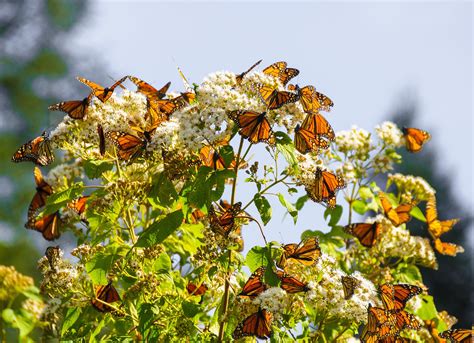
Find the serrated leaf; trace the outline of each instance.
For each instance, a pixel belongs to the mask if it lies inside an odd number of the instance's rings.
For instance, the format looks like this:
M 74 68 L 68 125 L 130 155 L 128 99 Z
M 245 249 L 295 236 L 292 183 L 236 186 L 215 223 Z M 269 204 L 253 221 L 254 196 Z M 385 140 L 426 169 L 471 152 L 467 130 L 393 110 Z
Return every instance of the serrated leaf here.
M 145 230 L 141 233 L 135 245 L 137 247 L 147 247 L 161 243 L 170 235 L 181 226 L 184 217 L 182 210 L 178 210 L 168 214 L 162 219 L 152 224 Z
M 270 204 L 268 200 L 263 196 L 257 193 L 254 197 L 254 201 L 263 223 L 265 225 L 269 222 L 272 216 L 272 209 Z
M 84 171 L 86 175 L 89 179 L 93 179 L 100 178 L 105 171 L 113 170 L 112 169 L 114 165 L 111 163 L 106 161 L 96 160 L 88 160 L 90 161 L 85 161 L 84 166 Z
M 290 215 L 291 215 L 293 219 L 295 224 L 296 224 L 298 215 L 298 212 L 294 205 L 292 204 L 288 201 L 286 199 L 281 193 L 279 193 L 277 194 L 280 202 L 287 210 Z
M 248 252 L 246 256 L 245 263 L 250 269 L 253 273 L 256 269 L 262 266 L 266 266 L 270 263 L 269 262 L 267 255 L 268 249 L 267 247 L 263 247 L 255 246 Z

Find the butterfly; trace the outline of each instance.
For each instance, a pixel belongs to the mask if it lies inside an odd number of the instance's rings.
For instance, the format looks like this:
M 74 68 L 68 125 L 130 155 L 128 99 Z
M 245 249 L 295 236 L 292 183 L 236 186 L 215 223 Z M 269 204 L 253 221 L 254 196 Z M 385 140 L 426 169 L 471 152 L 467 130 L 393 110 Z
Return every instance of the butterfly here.
M 302 124 L 302 127 L 311 132 L 318 137 L 323 137 L 331 141 L 335 141 L 335 134 L 333 129 L 329 123 L 325 118 L 325 117 L 318 113 L 308 113 L 305 118 Z
M 426 206 L 426 219 L 428 226 L 428 230 L 430 234 L 434 239 L 439 238 L 443 234 L 451 230 L 454 225 L 460 220 L 458 219 L 453 219 L 441 221 L 438 218 L 436 199 L 434 195 L 428 199 Z
M 294 243 L 283 245 L 283 252 L 277 265 L 283 269 L 286 265 L 288 259 L 293 259 L 302 264 L 308 266 L 312 265 L 318 260 L 321 255 L 321 251 L 317 237 L 312 237 L 303 241 L 298 244 Z
M 274 63 L 263 70 L 263 73 L 270 75 L 278 79 L 282 84 L 284 86 L 293 78 L 299 74 L 299 70 L 294 68 L 287 68 L 287 63 L 283 61 L 278 62 Z
M 236 75 L 236 84 L 239 85 L 242 83 L 244 77 L 257 66 L 263 61 L 261 60 L 258 61 L 252 65 L 249 69 L 244 72 L 240 73 L 241 74 Z
M 357 287 L 360 286 L 361 282 L 360 280 L 352 276 L 342 276 L 341 279 L 342 287 L 343 285 L 344 299 L 346 300 L 350 299 L 353 295 Z
M 58 229 L 60 218 L 59 211 L 51 214 L 45 215 L 40 218 L 29 218 L 27 224 L 24 226 L 28 229 L 31 229 L 42 233 L 43 236 L 46 240 L 51 241 L 56 239 L 60 237 L 59 227 Z
M 400 310 L 402 311 L 394 312 L 395 318 L 395 326 L 397 330 L 397 333 L 405 328 L 407 328 L 417 330 L 421 327 L 421 325 L 414 315 L 413 315 L 409 313 L 404 310 Z
M 203 295 L 208 289 L 208 288 L 204 283 L 198 286 L 195 284 L 191 282 L 189 282 L 186 287 L 187 292 L 192 295 L 197 296 Z
M 91 81 L 84 78 L 78 77 L 77 76 L 77 80 L 83 83 L 92 89 L 94 96 L 98 98 L 103 103 L 107 101 L 112 95 L 116 87 L 122 84 L 127 78 L 127 76 L 126 76 L 115 82 L 112 86 L 108 87 L 103 87 Z
M 461 343 L 471 343 L 474 331 L 474 330 L 470 329 L 450 329 L 452 330 L 447 330 L 442 332 L 439 336 L 443 338 L 448 339 L 452 342 Z
M 41 207 L 45 206 L 46 202 L 46 198 L 53 193 L 52 187 L 45 181 L 42 174 L 40 169 L 35 166 L 34 173 L 34 177 L 36 185 L 36 192 L 29 206 L 28 211 L 28 221 L 34 221 L 36 215 L 36 211 Z
M 241 212 L 241 208 L 242 202 L 238 202 L 233 205 L 217 213 L 214 207 L 212 205 L 209 209 L 209 216 L 210 226 L 212 230 L 226 237 L 228 236 L 230 232 L 234 229 L 235 223 L 235 217 Z
M 415 153 L 421 151 L 423 146 L 431 137 L 429 133 L 425 131 L 415 128 L 410 128 L 402 127 L 402 131 L 404 135 L 406 145 L 406 149 L 410 152 Z
M 439 238 L 435 238 L 437 239 L 434 239 L 434 246 L 438 253 L 445 255 L 452 256 L 456 256 L 458 252 L 459 253 L 461 253 L 465 251 L 462 247 L 452 243 L 442 242 Z
M 167 92 L 171 84 L 171 82 L 166 83 L 163 87 L 158 90 L 146 82 L 136 77 L 129 75 L 128 77 L 130 81 L 132 81 L 137 87 L 137 92 L 144 94 L 148 99 L 155 99 L 157 100 L 162 99 L 166 96 L 166 92 Z
M 310 85 L 305 87 L 301 88 L 297 85 L 288 85 L 288 89 L 297 93 L 300 97 L 300 102 L 303 108 L 304 112 L 311 113 L 315 113 L 320 110 L 329 111 L 334 104 L 330 98 L 323 94 L 316 91 L 315 87 Z
M 213 170 L 234 169 L 236 164 L 236 159 L 233 160 L 229 163 L 227 165 L 222 155 L 218 152 L 216 148 L 211 145 L 204 145 L 200 150 L 200 159 L 203 165 L 212 168 Z M 238 168 L 244 168 L 248 165 L 242 160 Z
M 55 111 L 61 111 L 67 113 L 71 118 L 76 119 L 83 119 L 87 113 L 92 97 L 92 94 L 91 94 L 82 100 L 75 100 L 62 102 L 48 106 L 48 110 Z
M 263 265 L 254 271 L 249 278 L 243 287 L 241 292 L 238 295 L 241 297 L 247 297 L 253 299 L 266 290 L 269 287 L 263 281 L 264 276 L 266 268 Z
M 159 114 L 165 118 L 169 119 L 170 116 L 176 111 L 180 109 L 185 107 L 196 100 L 196 94 L 192 92 L 183 92 L 180 96 L 170 99 L 161 99 L 159 100 L 149 99 L 149 108 L 153 111 Z
M 380 234 L 381 230 L 381 224 L 377 222 L 372 223 L 356 223 L 348 225 L 344 228 L 346 232 L 356 237 L 362 245 L 369 248 L 373 246 L 376 242 Z
M 232 335 L 233 339 L 238 339 L 247 336 L 255 336 L 258 338 L 263 339 L 270 338 L 272 333 L 271 329 L 271 325 L 273 318 L 272 314 L 266 310 L 260 308 L 257 312 L 251 315 L 246 318 L 237 326 Z
M 96 286 L 95 294 L 95 298 L 91 300 L 91 304 L 92 304 L 94 308 L 101 312 L 110 312 L 115 309 L 105 303 L 112 303 L 120 301 L 120 297 L 117 291 L 113 286 L 111 281 L 106 285 Z
M 45 252 L 45 256 L 46 256 L 51 269 L 52 270 L 56 271 L 56 265 L 59 261 L 61 257 L 61 252 L 59 248 L 59 246 L 50 246 L 49 248 L 48 246 Z
M 106 147 L 105 136 L 104 131 L 101 125 L 99 124 L 98 123 L 97 130 L 99 138 L 99 151 L 102 157 L 103 156 L 105 155 Z
M 317 152 L 319 148 L 328 148 L 329 144 L 318 136 L 314 135 L 314 133 L 302 127 L 301 128 L 299 124 L 295 127 L 294 144 L 295 147 L 300 153 L 305 154 L 312 151 Z
M 379 194 L 379 198 L 381 202 L 382 207 L 386 217 L 391 221 L 394 226 L 398 226 L 407 222 L 411 220 L 410 211 L 414 208 L 414 203 L 406 203 L 400 204 L 397 208 L 393 208 L 392 205 L 388 199 L 384 194 L 380 192 Z
M 388 284 L 384 284 L 379 287 L 379 292 L 385 309 L 392 311 L 399 311 L 404 309 L 407 302 L 414 296 L 419 294 L 423 291 L 420 287 L 408 284 L 398 284 L 394 285 Z
M 281 271 L 277 271 L 276 274 L 279 279 L 280 279 L 281 283 L 280 282 L 280 287 L 288 293 L 292 294 L 300 292 L 305 292 L 309 291 L 309 289 L 307 283 L 305 283 L 290 275 L 286 274 L 286 273 Z
M 236 111 L 233 111 L 228 114 L 231 119 L 235 122 L 240 129 L 239 134 L 248 139 L 251 143 L 255 144 L 260 142 L 264 142 L 274 146 L 275 142 L 275 138 L 270 124 L 266 116 L 266 112 L 259 113 L 253 111 L 240 110 Z
M 277 109 L 288 103 L 293 103 L 299 100 L 299 95 L 295 93 L 287 91 L 279 91 L 271 87 L 259 83 L 255 85 L 255 88 L 259 94 L 262 100 L 266 105 L 268 110 L 272 110 Z
M 362 332 L 361 337 L 362 342 L 379 342 L 379 340 L 398 333 L 395 326 L 396 320 L 393 314 L 388 311 L 381 308 L 373 307 L 369 303 L 368 312 L 368 318 L 367 323 L 364 328 Z
M 73 200 L 67 204 L 67 207 L 73 210 L 80 215 L 84 213 L 86 209 L 88 198 L 89 200 L 89 196 L 82 196 Z
M 326 202 L 329 208 L 334 208 L 336 204 L 336 194 L 338 190 L 345 187 L 345 183 L 342 177 L 336 175 L 328 171 L 324 171 L 318 167 L 315 174 L 315 179 L 313 185 L 305 187 L 306 191 L 311 199 L 316 202 Z
M 42 135 L 35 138 L 22 145 L 15 153 L 12 158 L 12 161 L 16 163 L 26 161 L 30 161 L 40 166 L 44 166 L 48 165 L 54 161 L 54 156 L 51 150 L 50 143 L 48 136 L 44 131 Z
M 150 134 L 145 131 L 144 138 L 138 137 L 134 135 L 120 131 L 110 131 L 106 133 L 106 137 L 110 139 L 118 148 L 118 156 L 121 160 L 128 161 L 132 160 L 142 154 L 151 139 Z

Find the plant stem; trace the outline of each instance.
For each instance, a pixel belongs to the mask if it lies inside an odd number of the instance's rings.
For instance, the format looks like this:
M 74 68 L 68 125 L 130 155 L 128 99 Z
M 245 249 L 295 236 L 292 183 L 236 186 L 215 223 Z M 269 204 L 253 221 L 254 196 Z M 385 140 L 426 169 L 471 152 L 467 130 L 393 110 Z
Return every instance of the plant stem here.
M 271 188 L 281 182 L 285 180 L 289 175 L 285 175 L 285 176 L 278 180 L 276 180 L 268 186 L 261 191 L 256 194 L 258 194 L 262 195 L 263 194 Z M 242 211 L 243 211 L 254 202 L 254 198 L 248 202 L 242 209 Z
M 128 228 L 131 240 L 133 245 L 136 243 L 137 239 L 136 235 L 134 231 L 133 222 L 130 209 L 128 207 L 127 211 L 129 223 Z
M 244 140 L 244 139 L 245 138 L 241 137 L 237 155 L 236 162 L 234 169 L 235 174 L 232 186 L 231 201 L 231 205 L 233 205 L 235 201 L 235 197 L 237 180 L 238 169 L 240 164 L 240 159 L 241 161 L 240 155 L 242 151 Z M 251 144 L 247 150 L 248 153 L 249 148 L 250 150 Z

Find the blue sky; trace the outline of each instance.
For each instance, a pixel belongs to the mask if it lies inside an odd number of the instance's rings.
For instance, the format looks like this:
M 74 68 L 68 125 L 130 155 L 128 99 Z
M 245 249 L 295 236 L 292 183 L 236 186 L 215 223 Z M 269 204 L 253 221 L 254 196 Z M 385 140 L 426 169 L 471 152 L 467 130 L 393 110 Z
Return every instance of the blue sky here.
M 68 44 L 76 50 L 87 51 L 93 60 L 101 61 L 108 69 L 107 73 L 116 78 L 129 74 L 136 75 L 159 87 L 171 79 L 174 87 L 183 88 L 175 69 L 178 64 L 191 82 L 199 83 L 206 74 L 219 70 L 242 71 L 262 57 L 262 67 L 278 60 L 284 60 L 301 71 L 296 82 L 300 84 L 313 84 L 335 102 L 334 108 L 327 117 L 336 131 L 350 128 L 353 124 L 371 130 L 379 123 L 386 119 L 401 102 L 416 100 L 418 107 L 417 125 L 431 132 L 432 138 L 429 144 L 440 150 L 439 168 L 453 176 L 460 197 L 473 209 L 473 147 L 472 24 L 473 4 L 466 2 L 377 3 L 373 2 L 305 2 L 295 3 L 269 2 L 249 3 L 189 2 L 167 3 L 163 2 L 95 1 L 90 4 L 87 15 L 73 33 L 73 40 Z M 296 229 L 288 218 L 282 221 L 282 215 L 276 215 L 269 224 L 267 238 L 286 242 L 297 241 L 301 232 L 306 229 L 324 228 L 321 206 L 310 204 L 303 211 Z M 249 238 L 247 247 L 261 242 L 253 225 L 244 235 Z M 276 202 L 274 213 L 281 208 Z M 94 80 L 94 75 L 83 75 Z

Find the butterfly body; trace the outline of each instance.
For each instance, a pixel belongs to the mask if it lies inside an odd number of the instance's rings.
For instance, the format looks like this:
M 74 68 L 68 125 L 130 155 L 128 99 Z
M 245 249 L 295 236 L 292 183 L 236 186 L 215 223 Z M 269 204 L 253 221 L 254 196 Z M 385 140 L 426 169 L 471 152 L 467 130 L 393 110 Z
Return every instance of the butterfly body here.
M 106 137 L 110 139 L 114 143 L 118 149 L 118 156 L 121 160 L 128 161 L 135 159 L 143 153 L 147 146 L 147 145 L 151 138 L 149 133 L 145 134 L 144 132 L 144 138 L 138 137 L 134 135 L 120 131 L 110 131 L 106 133 Z
M 130 81 L 132 81 L 137 87 L 137 92 L 144 94 L 148 99 L 157 100 L 163 99 L 166 95 L 166 93 L 168 90 L 171 84 L 171 82 L 166 83 L 165 85 L 158 90 L 146 82 L 134 76 L 129 75 L 128 77 Z
M 353 295 L 355 291 L 355 290 L 361 283 L 361 281 L 356 278 L 352 276 L 342 276 L 341 278 L 341 282 L 343 286 L 344 298 L 346 300 L 350 299 Z
M 244 77 L 258 65 L 263 61 L 261 60 L 260 60 L 255 63 L 247 70 L 237 75 L 236 76 L 236 84 L 239 85 L 242 83 Z
M 232 335 L 233 339 L 237 339 L 248 336 L 255 336 L 260 339 L 270 338 L 272 333 L 271 329 L 271 325 L 273 318 L 272 314 L 266 310 L 261 308 L 256 312 L 246 318 L 237 326 Z
M 256 84 L 255 87 L 261 98 L 267 107 L 268 110 L 274 110 L 279 108 L 288 103 L 293 103 L 299 100 L 299 95 L 293 92 L 285 91 L 278 91 L 277 89 L 261 84 Z
M 316 202 L 323 202 L 327 203 L 328 207 L 333 208 L 336 204 L 336 194 L 338 190 L 344 188 L 345 184 L 344 180 L 340 177 L 328 171 L 324 171 L 318 167 L 315 174 L 315 179 L 313 185 L 309 186 L 306 186 L 307 193 L 312 200 Z
M 266 268 L 263 266 L 256 269 L 249 278 L 243 287 L 241 292 L 238 295 L 241 297 L 247 297 L 253 299 L 266 290 L 269 287 L 263 281 L 264 276 Z
M 290 275 L 286 273 L 281 271 L 277 271 L 277 276 L 280 280 L 280 287 L 288 293 L 292 294 L 300 292 L 305 292 L 309 291 L 309 288 L 307 284 Z
M 54 111 L 61 111 L 67 113 L 71 118 L 76 119 L 83 119 L 87 113 L 87 111 L 90 105 L 91 99 L 91 94 L 82 100 L 78 100 L 66 101 L 55 104 L 48 107 L 49 110 Z
M 270 124 L 266 116 L 266 112 L 257 113 L 253 111 L 240 110 L 236 111 L 229 112 L 229 117 L 235 122 L 240 129 L 239 134 L 248 139 L 251 143 L 255 144 L 260 142 L 264 142 L 273 145 L 275 142 L 275 138 Z

